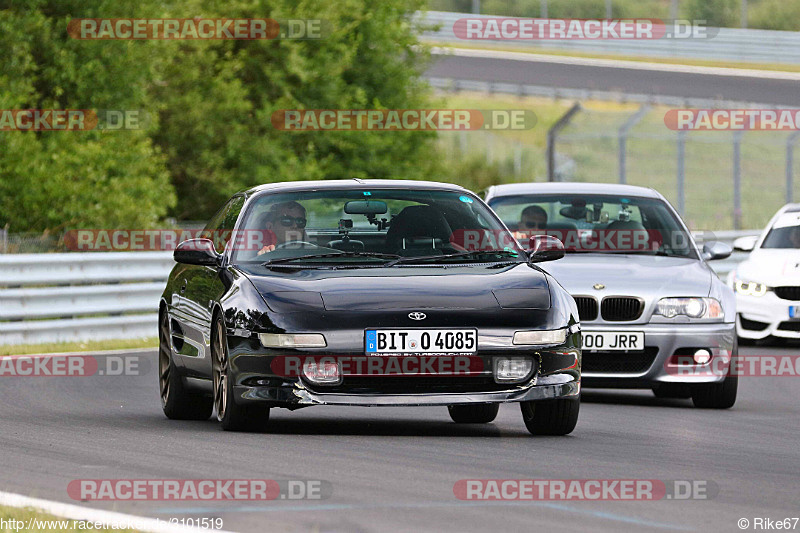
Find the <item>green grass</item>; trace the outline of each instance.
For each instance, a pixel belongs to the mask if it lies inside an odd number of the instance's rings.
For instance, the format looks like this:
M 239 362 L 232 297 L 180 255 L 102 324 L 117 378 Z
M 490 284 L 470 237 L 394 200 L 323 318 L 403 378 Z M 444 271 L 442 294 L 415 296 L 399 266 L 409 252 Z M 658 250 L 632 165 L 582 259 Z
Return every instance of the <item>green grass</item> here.
M 446 160 L 455 166 L 466 156 L 486 159 L 486 145 L 491 144 L 492 161 L 488 164 L 496 174 L 491 177 L 494 183 L 546 180 L 545 148 L 547 130 L 573 103 L 543 98 L 521 98 L 509 95 L 459 93 L 446 96 L 446 106 L 452 108 L 493 109 L 530 109 L 540 119 L 533 129 L 513 132 L 487 132 L 441 133 L 439 137 L 440 148 Z M 685 220 L 692 229 L 725 230 L 733 228 L 733 146 L 731 132 L 688 133 L 685 156 Z M 575 164 L 570 178 L 574 181 L 617 183 L 618 178 L 617 130 L 638 107 L 634 104 L 589 101 L 582 103 L 585 108 L 562 133 L 557 144 L 557 152 Z M 750 132 L 744 136 L 741 148 L 742 202 L 742 229 L 762 228 L 776 210 L 785 203 L 785 147 L 786 133 Z M 655 106 L 632 131 L 627 142 L 627 183 L 651 187 L 662 193 L 677 207 L 677 134 L 664 126 L 663 118 L 669 107 Z M 522 150 L 524 157 L 523 171 L 518 176 L 513 170 L 514 150 Z M 453 180 L 472 189 L 479 180 L 471 176 L 455 176 Z M 798 147 L 794 170 L 796 176 L 800 169 L 800 147 Z M 800 186 L 795 179 L 794 198 L 800 198 Z
M 21 345 L 6 345 L 0 346 L 0 356 L 15 355 L 25 355 L 47 353 L 55 353 L 129 349 L 156 348 L 158 345 L 158 338 L 147 338 L 143 339 L 107 340 L 99 341 L 77 342 Z
M 0 529 L 0 533 L 17 533 L 18 531 L 50 533 L 57 531 L 68 532 L 91 531 L 89 522 L 82 530 L 79 521 L 76 528 L 76 521 L 71 519 L 61 518 L 46 514 L 33 509 L 24 509 L 4 506 L 0 506 L 0 518 L 4 523 L 6 527 Z M 21 529 L 13 529 L 9 527 L 9 520 L 23 521 L 26 525 Z M 137 530 L 125 529 L 115 529 L 112 531 L 123 532 L 131 532 Z M 57 523 L 42 523 L 41 521 L 54 521 Z M 38 524 L 30 520 L 36 520 L 40 521 Z M 68 526 L 62 528 L 62 524 Z M 33 527 L 26 527 L 29 525 Z

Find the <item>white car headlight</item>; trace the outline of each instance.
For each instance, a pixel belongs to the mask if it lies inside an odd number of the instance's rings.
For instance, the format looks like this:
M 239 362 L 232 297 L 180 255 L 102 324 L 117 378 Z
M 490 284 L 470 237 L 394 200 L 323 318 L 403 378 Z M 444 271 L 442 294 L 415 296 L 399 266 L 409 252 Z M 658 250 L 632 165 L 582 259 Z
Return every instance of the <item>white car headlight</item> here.
M 326 347 L 326 340 L 322 334 L 313 334 L 309 333 L 301 334 L 280 334 L 262 333 L 258 335 L 262 344 L 265 348 L 317 348 Z
M 562 344 L 566 341 L 567 335 L 567 328 L 555 330 L 542 330 L 518 331 L 514 333 L 513 340 L 513 345 L 545 345 Z
M 734 284 L 735 293 L 759 297 L 763 296 L 770 289 L 764 284 L 739 279 L 735 279 Z
M 673 318 L 677 316 L 682 315 L 695 319 L 720 319 L 724 317 L 724 313 L 718 300 L 711 298 L 663 298 L 658 302 L 655 313 L 668 318 Z

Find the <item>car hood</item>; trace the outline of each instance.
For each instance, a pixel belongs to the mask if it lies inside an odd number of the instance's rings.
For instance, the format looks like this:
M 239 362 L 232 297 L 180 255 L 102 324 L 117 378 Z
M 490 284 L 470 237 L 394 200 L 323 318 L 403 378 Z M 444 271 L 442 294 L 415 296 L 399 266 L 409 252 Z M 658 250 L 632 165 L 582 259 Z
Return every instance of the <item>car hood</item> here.
M 584 294 L 602 297 L 608 295 L 623 295 L 638 296 L 647 299 L 669 296 L 709 296 L 713 273 L 704 262 L 693 259 L 673 257 L 614 254 L 590 254 L 568 254 L 562 259 L 547 264 L 543 267 L 556 278 L 568 292 L 574 295 Z M 594 285 L 604 285 L 598 290 Z
M 761 283 L 771 286 L 800 285 L 800 250 L 792 249 L 757 249 L 750 254 L 747 259 L 738 265 L 736 269 L 737 278 Z
M 511 309 L 522 308 L 549 309 L 551 304 L 547 277 L 540 271 L 526 264 L 518 264 L 513 266 L 477 265 L 466 267 L 452 266 L 368 268 L 344 269 L 339 270 L 319 269 L 292 270 L 283 268 L 268 270 L 258 266 L 241 267 L 272 310 L 279 312 L 291 312 L 317 309 L 354 311 L 418 309 Z

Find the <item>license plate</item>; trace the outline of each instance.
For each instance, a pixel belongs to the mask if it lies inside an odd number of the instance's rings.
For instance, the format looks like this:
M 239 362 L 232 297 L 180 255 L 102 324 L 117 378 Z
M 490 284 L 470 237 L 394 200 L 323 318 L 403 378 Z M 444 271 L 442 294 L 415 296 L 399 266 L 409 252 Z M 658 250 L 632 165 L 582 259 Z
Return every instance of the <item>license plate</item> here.
M 793 319 L 797 319 L 800 318 L 800 306 L 789 306 L 789 318 Z
M 582 331 L 582 337 L 583 349 L 589 351 L 644 351 L 644 332 L 592 332 Z
M 384 330 L 366 330 L 366 355 L 412 354 L 475 354 L 477 350 L 477 329 L 396 329 Z

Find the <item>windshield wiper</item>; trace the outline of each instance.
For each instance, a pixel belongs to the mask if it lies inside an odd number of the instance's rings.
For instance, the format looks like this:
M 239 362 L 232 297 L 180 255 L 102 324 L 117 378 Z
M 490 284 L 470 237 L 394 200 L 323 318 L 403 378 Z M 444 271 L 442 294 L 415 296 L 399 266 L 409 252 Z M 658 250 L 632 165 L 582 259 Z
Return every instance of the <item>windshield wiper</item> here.
M 333 258 L 344 257 L 363 257 L 383 259 L 397 259 L 401 257 L 396 254 L 389 254 L 373 252 L 362 252 L 350 251 L 348 252 L 342 252 L 318 254 L 314 254 L 292 257 L 288 257 L 275 259 L 262 263 L 262 266 L 271 266 L 271 265 L 287 263 L 300 260 Z
M 441 255 L 417 256 L 402 257 L 388 263 L 386 266 L 389 267 L 399 264 L 421 261 L 436 261 L 462 257 L 476 257 L 488 255 L 502 255 L 509 258 L 516 258 L 520 256 L 520 252 L 502 249 L 494 250 L 478 250 Z

